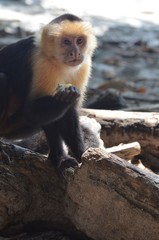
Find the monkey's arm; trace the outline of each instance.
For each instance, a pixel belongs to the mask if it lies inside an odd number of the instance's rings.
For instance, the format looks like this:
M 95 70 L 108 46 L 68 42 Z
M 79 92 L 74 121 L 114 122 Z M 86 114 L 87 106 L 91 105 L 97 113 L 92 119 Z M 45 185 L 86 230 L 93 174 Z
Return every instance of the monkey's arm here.
M 65 114 L 71 106 L 75 103 L 77 99 L 80 95 L 79 91 L 76 87 L 72 86 L 70 86 L 58 90 L 58 92 L 54 95 L 56 96 L 46 96 L 35 99 L 28 102 L 27 103 L 24 110 L 24 114 L 25 118 L 30 125 L 40 127 L 46 125 L 59 119 L 65 115 Z

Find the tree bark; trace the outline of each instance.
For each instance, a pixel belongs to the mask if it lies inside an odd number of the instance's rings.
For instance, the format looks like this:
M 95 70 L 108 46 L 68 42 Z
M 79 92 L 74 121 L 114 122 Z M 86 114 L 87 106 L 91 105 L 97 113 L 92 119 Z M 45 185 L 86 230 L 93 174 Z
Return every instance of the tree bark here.
M 140 169 L 113 154 L 107 152 L 103 149 L 90 149 L 86 151 L 82 158 L 83 162 L 82 166 L 74 171 L 65 171 L 65 179 L 57 173 L 46 158 L 41 155 L 25 149 L 11 145 L 1 143 L 0 184 L 0 225 L 1 235 L 8 235 L 23 231 L 29 227 L 33 226 L 39 230 L 50 227 L 57 227 L 62 230 L 82 232 L 93 239 L 100 240 L 110 239 L 111 240 L 121 239 L 138 240 L 146 239 L 157 240 L 159 233 L 159 177 L 155 174 Z
M 70 221 L 64 215 L 63 202 L 65 197 L 66 183 L 62 177 L 58 175 L 52 165 L 48 162 L 46 157 L 26 149 L 16 146 L 4 144 L 1 143 L 1 149 L 2 149 L 0 169 L 1 174 L 0 177 L 0 225 L 1 235 L 13 234 L 22 230 L 31 223 L 38 222 L 39 229 L 44 229 L 45 225 L 56 226 L 60 223 L 63 229 L 63 224 L 66 228 L 70 225 Z M 4 152 L 8 157 L 4 157 Z
M 155 157 L 159 158 L 159 114 L 154 112 L 149 113 L 147 112 L 130 112 L 122 111 L 104 110 L 82 109 L 80 114 L 95 118 L 102 126 L 101 137 L 104 142 L 106 147 L 111 147 L 118 144 L 122 143 L 139 142 L 141 146 L 141 152 L 145 157 L 148 153 Z
M 69 196 L 75 202 L 77 207 L 73 216 L 76 226 L 97 240 L 106 240 L 104 239 L 113 240 L 126 239 L 133 240 L 146 239 L 157 240 L 159 232 L 159 177 L 155 174 L 141 170 L 133 165 L 118 157 L 103 150 L 95 149 L 90 149 L 84 154 L 83 158 L 84 162 L 83 166 L 76 174 L 74 181 L 70 182 L 68 190 Z

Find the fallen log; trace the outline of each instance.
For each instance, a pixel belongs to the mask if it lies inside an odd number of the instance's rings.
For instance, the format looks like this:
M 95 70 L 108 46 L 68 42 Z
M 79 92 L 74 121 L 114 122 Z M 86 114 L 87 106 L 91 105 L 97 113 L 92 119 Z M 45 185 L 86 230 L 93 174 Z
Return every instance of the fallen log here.
M 106 147 L 111 147 L 118 144 L 123 143 L 128 143 L 138 141 L 141 146 L 141 153 L 145 155 L 148 154 L 153 156 L 157 158 L 159 157 L 159 113 L 151 112 L 152 113 L 146 112 L 134 112 L 103 110 L 86 109 L 82 109 L 80 114 L 86 116 L 95 118 L 102 126 L 101 137 L 104 142 Z
M 157 240 L 159 232 L 159 177 L 155 174 L 145 171 L 143 171 L 122 159 L 101 149 L 90 149 L 84 154 L 83 158 L 84 162 L 83 166 L 76 174 L 73 181 L 69 183 L 68 191 L 70 199 L 74 202 L 75 208 L 72 216 L 76 225 L 80 229 L 85 232 L 94 239 L 105 240 L 105 239 L 112 240 L 127 239 L 131 240 L 146 239 Z
M 141 240 L 149 239 L 154 240 L 158 239 L 159 231 L 159 176 L 150 172 L 144 171 L 113 154 L 107 152 L 103 149 L 90 149 L 86 151 L 82 158 L 83 162 L 82 166 L 74 171 L 66 171 L 65 179 L 59 176 L 44 156 L 16 146 L 1 143 L 1 150 L 3 150 L 0 163 L 0 235 L 6 236 L 11 235 L 25 230 L 33 225 L 35 229 L 42 231 L 45 227 L 50 228 L 56 228 L 79 235 L 83 234 L 82 238 L 73 238 L 83 240 L 86 235 L 94 240 L 117 239 Z

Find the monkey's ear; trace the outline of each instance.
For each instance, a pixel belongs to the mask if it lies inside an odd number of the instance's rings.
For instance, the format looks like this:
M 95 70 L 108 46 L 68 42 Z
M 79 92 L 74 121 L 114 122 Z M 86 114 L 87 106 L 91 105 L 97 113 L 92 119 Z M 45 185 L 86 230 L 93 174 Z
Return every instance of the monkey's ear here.
M 35 42 L 36 46 L 44 48 L 42 47 L 45 45 L 45 41 L 48 41 L 49 39 L 49 34 L 50 28 L 49 30 L 50 26 L 49 25 L 45 25 L 41 24 L 39 31 L 36 32 L 35 37 Z
M 36 46 L 40 46 L 41 44 L 40 45 L 41 41 L 42 33 L 45 26 L 44 24 L 40 24 L 40 28 L 35 34 L 35 44 Z
M 45 41 L 51 39 L 49 40 L 53 40 L 56 37 L 60 36 L 62 31 L 62 27 L 59 24 L 55 23 L 53 24 L 41 25 L 41 27 L 39 31 L 38 31 L 36 35 L 36 39 L 35 43 L 36 41 L 37 46 L 42 46 L 44 42 Z

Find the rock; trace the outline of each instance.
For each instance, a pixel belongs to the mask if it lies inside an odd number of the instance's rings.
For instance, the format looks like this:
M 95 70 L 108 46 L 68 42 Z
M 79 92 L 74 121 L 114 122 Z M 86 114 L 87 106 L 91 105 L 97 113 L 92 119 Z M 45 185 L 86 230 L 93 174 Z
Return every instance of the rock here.
M 127 106 L 126 100 L 123 98 L 119 91 L 118 91 L 114 89 L 108 89 L 104 91 L 102 91 L 98 96 L 97 95 L 95 100 L 94 98 L 89 102 L 87 103 L 87 107 L 90 108 L 99 109 L 103 109 L 112 110 L 126 108 Z

